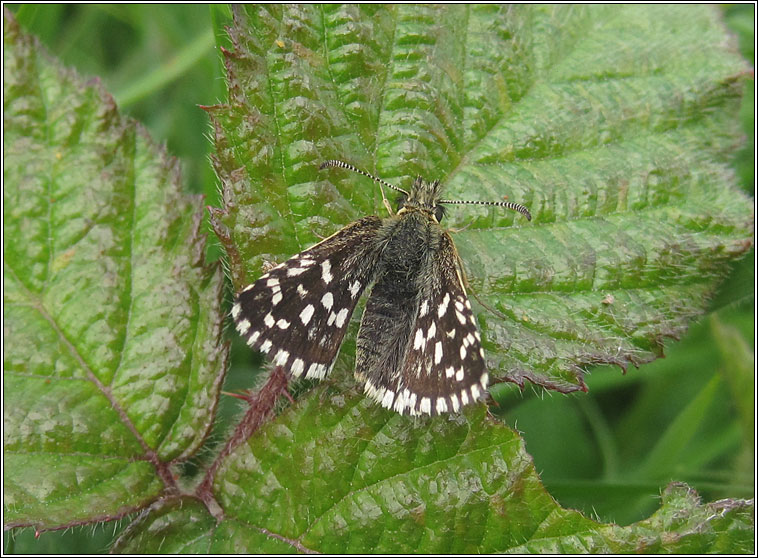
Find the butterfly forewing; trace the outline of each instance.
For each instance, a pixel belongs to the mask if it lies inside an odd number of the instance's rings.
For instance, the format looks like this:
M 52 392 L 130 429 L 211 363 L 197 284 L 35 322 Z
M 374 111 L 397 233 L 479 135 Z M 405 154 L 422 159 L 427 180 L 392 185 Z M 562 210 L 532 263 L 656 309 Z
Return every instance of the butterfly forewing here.
M 395 287 L 390 284 L 392 277 L 380 276 L 366 305 L 359 335 L 356 362 L 356 376 L 365 383 L 365 392 L 384 406 L 400 413 L 419 414 L 435 414 L 458 411 L 461 407 L 478 399 L 487 388 L 488 378 L 478 329 L 463 283 L 453 239 L 435 223 L 417 276 L 414 301 L 398 305 Z
M 287 260 L 241 291 L 237 296 L 232 312 L 238 332 L 245 338 L 249 346 L 266 354 L 275 365 L 281 366 L 295 376 L 322 378 L 330 371 L 336 358 L 350 319 L 357 302 L 365 288 L 373 279 L 376 265 L 378 248 L 376 238 L 382 222 L 379 217 L 369 216 L 352 223 L 325 240 Z

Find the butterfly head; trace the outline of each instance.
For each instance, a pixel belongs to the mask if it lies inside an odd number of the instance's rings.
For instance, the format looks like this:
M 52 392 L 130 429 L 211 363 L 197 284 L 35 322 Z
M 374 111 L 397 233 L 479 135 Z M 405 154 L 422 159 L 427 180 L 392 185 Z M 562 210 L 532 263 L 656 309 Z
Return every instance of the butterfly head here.
M 531 221 L 531 215 L 527 208 L 520 204 L 512 202 L 495 202 L 464 200 L 445 200 L 439 199 L 442 187 L 438 179 L 429 183 L 418 176 L 414 182 L 410 192 L 406 191 L 349 164 L 338 160 L 328 160 L 320 165 L 320 169 L 335 167 L 348 169 L 368 177 L 382 185 L 390 188 L 401 193 L 398 203 L 398 214 L 413 210 L 425 212 L 438 222 L 443 218 L 445 210 L 444 204 L 472 204 L 504 207 L 518 211 Z
M 410 210 L 417 210 L 429 214 L 435 221 L 440 222 L 444 216 L 445 208 L 439 201 L 442 187 L 438 179 L 428 183 L 420 177 L 417 177 L 412 186 L 410 192 L 401 194 L 398 200 L 398 215 Z

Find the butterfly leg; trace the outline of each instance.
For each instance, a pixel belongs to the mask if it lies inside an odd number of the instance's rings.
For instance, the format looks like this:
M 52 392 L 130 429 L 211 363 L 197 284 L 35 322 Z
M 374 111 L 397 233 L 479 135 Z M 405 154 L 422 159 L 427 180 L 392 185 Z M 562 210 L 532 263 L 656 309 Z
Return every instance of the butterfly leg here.
M 458 233 L 466 230 L 467 229 L 474 223 L 475 219 L 471 219 L 471 220 L 468 224 L 461 228 L 453 229 L 448 229 L 448 232 L 453 233 Z
M 379 185 L 383 203 L 384 206 L 387 210 L 389 215 L 392 216 L 394 215 L 394 212 L 391 206 L 391 205 L 385 195 L 383 187 L 382 188 L 381 182 Z

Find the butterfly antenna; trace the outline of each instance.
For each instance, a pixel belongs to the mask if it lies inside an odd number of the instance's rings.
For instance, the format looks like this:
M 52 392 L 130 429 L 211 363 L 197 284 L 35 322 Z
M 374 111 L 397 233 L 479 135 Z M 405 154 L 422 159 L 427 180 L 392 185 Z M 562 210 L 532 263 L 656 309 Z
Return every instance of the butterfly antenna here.
M 438 203 L 445 204 L 461 204 L 484 205 L 504 207 L 518 211 L 526 217 L 528 221 L 531 221 L 531 215 L 528 209 L 524 206 L 520 204 L 512 202 L 497 202 L 458 200 L 439 200 Z
M 383 180 L 374 176 L 367 172 L 357 168 L 350 164 L 339 160 L 327 160 L 320 165 L 319 169 L 322 170 L 326 168 L 337 167 L 351 170 L 367 177 L 381 184 L 406 195 L 410 195 L 406 191 Z

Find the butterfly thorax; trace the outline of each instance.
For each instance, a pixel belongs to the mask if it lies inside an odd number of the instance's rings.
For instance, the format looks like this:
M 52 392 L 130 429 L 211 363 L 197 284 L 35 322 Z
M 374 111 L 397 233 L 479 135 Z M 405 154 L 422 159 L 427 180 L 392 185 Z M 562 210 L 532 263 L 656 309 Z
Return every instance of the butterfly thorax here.
M 396 216 L 385 220 L 379 236 L 382 249 L 377 268 L 376 282 L 384 282 L 388 290 L 387 294 L 396 302 L 402 304 L 414 303 L 419 291 L 419 280 L 425 277 L 425 267 L 429 265 L 429 259 L 437 250 L 443 231 L 432 214 L 428 210 L 407 206 Z

